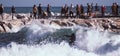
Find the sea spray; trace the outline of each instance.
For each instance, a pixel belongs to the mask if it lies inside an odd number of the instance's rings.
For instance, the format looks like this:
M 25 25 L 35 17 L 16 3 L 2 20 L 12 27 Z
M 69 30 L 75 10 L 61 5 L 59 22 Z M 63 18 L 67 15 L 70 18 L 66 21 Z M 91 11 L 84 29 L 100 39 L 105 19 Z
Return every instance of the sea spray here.
M 0 49 L 1 51 L 0 52 L 0 56 L 57 56 L 55 55 L 60 56 L 99 56 L 93 53 L 89 52 L 88 52 L 81 50 L 79 50 L 75 48 L 68 46 L 70 45 L 64 42 L 59 43 L 61 44 L 54 44 L 50 43 L 43 45 L 39 45 L 41 46 L 37 45 L 31 46 L 16 44 L 17 43 L 13 43 L 9 44 L 11 45 L 10 49 L 9 47 L 5 48 L 4 47 Z
M 120 50 L 120 36 L 119 34 L 111 33 L 107 31 L 100 31 L 98 30 L 85 27 L 77 26 L 78 25 L 71 27 L 56 27 L 53 25 L 45 25 L 38 23 L 39 24 L 34 23 L 32 24 L 27 25 L 17 32 L 13 33 L 0 34 L 0 35 L 2 39 L 4 38 L 8 41 L 6 45 L 0 47 L 0 56 L 57 56 L 55 55 L 60 56 L 119 56 Z M 73 32 L 76 36 L 76 40 L 74 45 L 69 45 L 68 40 L 69 42 L 69 37 L 65 36 L 66 35 L 71 35 Z M 3 42 L 0 42 L 0 44 L 1 46 Z M 22 43 L 17 43 L 20 42 Z M 5 41 L 4 43 L 6 43 Z M 15 41 L 16 40 L 18 41 Z

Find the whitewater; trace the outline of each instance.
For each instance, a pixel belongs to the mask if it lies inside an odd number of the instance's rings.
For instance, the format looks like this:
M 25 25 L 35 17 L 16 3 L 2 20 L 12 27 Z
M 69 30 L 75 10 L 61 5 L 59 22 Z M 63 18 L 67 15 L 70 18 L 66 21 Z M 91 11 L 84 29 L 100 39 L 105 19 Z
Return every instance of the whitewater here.
M 77 25 L 76 25 L 69 27 L 64 27 L 48 24 L 49 25 L 42 24 L 38 22 L 33 22 L 33 23 L 25 25 L 25 26 L 16 29 L 14 27 L 11 32 L 7 33 L 0 33 L 0 39 L 3 39 L 1 40 L 0 41 L 0 56 L 120 56 L 120 35 L 116 33 L 105 31 L 100 31 L 97 29 L 90 28 Z M 76 37 L 76 42 L 75 40 L 74 45 L 69 45 L 69 37 L 65 36 L 68 35 L 68 36 L 72 34 L 74 33 Z

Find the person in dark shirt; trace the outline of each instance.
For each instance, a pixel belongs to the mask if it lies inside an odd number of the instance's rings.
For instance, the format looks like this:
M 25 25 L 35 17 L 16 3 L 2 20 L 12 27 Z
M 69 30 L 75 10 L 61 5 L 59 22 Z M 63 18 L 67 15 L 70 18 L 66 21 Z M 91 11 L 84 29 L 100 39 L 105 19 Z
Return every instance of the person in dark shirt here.
M 13 5 L 11 9 L 12 13 L 12 20 L 14 15 L 16 11 L 16 10 L 14 6 Z
M 1 3 L 0 6 L 0 14 L 2 18 L 3 21 L 3 13 L 4 9 Z
M 65 16 L 65 10 L 64 6 L 62 6 L 61 11 L 61 16 Z
M 87 5 L 87 15 L 90 16 L 91 16 L 92 9 L 90 4 L 88 2 Z
M 77 3 L 76 8 L 76 17 L 80 17 L 80 7 Z
M 98 4 L 96 3 L 95 7 L 95 11 L 99 11 Z
M 92 2 L 90 6 L 91 8 L 91 14 L 93 11 L 93 4 Z
M 81 7 L 81 16 L 84 16 L 84 8 L 82 4 L 81 3 L 80 9 Z
M 73 6 L 72 3 L 69 9 L 69 15 L 72 16 L 73 16 Z
M 99 8 L 97 3 L 96 2 L 95 9 L 95 15 L 97 18 L 98 11 L 99 13 Z
M 69 9 L 66 3 L 64 8 L 65 10 L 65 16 L 68 17 L 68 9 Z
M 42 9 L 41 4 L 39 4 L 38 9 L 38 19 L 42 17 L 42 11 L 43 13 Z
M 51 7 L 48 3 L 47 8 L 47 13 L 49 17 L 51 17 L 51 13 L 50 9 Z
M 116 7 L 116 15 L 119 15 L 119 7 L 118 3 L 115 3 Z

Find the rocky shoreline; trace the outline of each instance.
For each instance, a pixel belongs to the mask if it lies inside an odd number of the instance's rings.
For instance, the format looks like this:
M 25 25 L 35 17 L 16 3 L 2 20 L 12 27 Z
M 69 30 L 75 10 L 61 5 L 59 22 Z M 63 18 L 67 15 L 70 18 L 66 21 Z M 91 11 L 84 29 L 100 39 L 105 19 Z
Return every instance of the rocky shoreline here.
M 47 19 L 30 19 L 29 14 L 21 14 L 14 16 L 14 19 L 11 19 L 11 15 L 9 14 L 4 14 L 3 17 L 4 15 L 4 19 L 0 21 L 0 33 L 9 32 L 12 30 L 16 29 L 14 28 L 19 28 L 25 25 L 30 24 L 34 21 L 38 21 L 42 24 L 47 25 L 53 25 L 62 27 L 63 26 L 67 27 L 72 26 L 78 25 L 82 26 L 89 27 L 100 30 L 101 31 L 107 30 L 111 32 L 115 32 L 119 33 L 120 31 L 120 18 L 118 17 L 100 18 L 85 19 L 79 18 L 69 18 L 65 19 L 67 18 L 57 19 L 51 19 L 53 18 Z M 1 16 L 0 18 L 1 20 Z

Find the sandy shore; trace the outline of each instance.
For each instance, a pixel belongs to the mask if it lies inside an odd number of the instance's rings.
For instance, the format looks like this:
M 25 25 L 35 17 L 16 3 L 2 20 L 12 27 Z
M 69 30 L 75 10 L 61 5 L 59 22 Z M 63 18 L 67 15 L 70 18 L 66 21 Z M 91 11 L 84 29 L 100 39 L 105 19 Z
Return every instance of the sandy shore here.
M 4 19 L 2 20 L 0 20 L 0 31 L 1 33 L 6 32 L 11 32 L 11 30 L 16 30 L 14 29 L 19 28 L 29 24 L 32 24 L 34 22 L 39 21 L 40 24 L 47 25 L 52 25 L 61 27 L 65 26 L 66 27 L 78 25 L 81 26 L 88 27 L 100 30 L 101 31 L 107 30 L 111 32 L 118 32 L 119 34 L 120 30 L 120 18 L 118 17 L 104 18 L 93 18 L 89 19 L 75 18 L 66 18 L 62 19 L 64 18 L 58 19 L 53 18 L 45 19 L 31 19 L 29 16 L 31 15 L 27 14 L 23 14 L 25 13 L 18 14 L 14 16 L 14 19 L 11 18 L 13 17 L 9 14 L 4 13 L 4 15 L 3 13 Z M 0 19 L 2 19 L 1 16 Z

